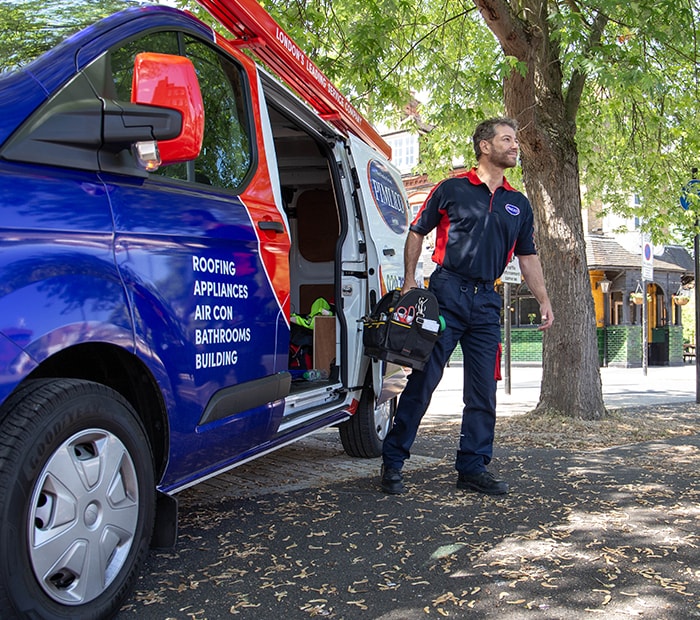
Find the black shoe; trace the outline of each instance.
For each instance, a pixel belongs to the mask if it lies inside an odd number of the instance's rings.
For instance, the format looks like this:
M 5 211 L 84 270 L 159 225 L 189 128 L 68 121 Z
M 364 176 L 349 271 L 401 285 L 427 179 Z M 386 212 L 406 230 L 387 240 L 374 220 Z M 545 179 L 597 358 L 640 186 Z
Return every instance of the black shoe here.
M 388 494 L 401 494 L 405 492 L 405 487 L 403 483 L 403 476 L 400 470 L 392 468 L 385 468 L 382 464 L 381 475 L 381 487 L 382 491 Z
M 488 471 L 484 471 L 471 475 L 460 473 L 456 484 L 457 488 L 466 490 L 475 491 L 491 495 L 499 495 L 508 493 L 509 488 L 506 482 L 496 479 L 494 475 Z

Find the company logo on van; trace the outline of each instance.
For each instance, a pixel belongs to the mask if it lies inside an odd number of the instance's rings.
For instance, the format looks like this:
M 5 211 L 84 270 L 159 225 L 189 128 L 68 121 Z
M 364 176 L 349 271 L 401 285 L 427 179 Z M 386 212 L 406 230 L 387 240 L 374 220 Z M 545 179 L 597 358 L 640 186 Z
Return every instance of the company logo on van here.
M 408 210 L 406 201 L 395 179 L 384 164 L 375 160 L 371 160 L 368 166 L 369 182 L 372 196 L 383 219 L 392 231 L 398 234 L 406 232 L 408 225 Z

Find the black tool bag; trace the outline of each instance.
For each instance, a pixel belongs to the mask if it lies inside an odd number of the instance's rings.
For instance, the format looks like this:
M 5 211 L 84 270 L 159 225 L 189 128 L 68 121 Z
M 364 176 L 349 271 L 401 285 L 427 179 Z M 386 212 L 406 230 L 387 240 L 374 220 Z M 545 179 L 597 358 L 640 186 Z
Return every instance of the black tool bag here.
M 428 359 L 441 331 L 441 320 L 438 303 L 433 293 L 425 289 L 412 289 L 402 296 L 399 289 L 392 291 L 383 296 L 371 314 L 364 319 L 363 341 L 365 352 L 368 356 L 421 370 Z

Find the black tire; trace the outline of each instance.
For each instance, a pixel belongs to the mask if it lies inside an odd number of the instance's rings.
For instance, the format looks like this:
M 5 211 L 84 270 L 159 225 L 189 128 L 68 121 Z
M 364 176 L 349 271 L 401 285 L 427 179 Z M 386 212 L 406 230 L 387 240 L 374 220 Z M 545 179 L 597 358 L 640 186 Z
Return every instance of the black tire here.
M 148 551 L 155 513 L 155 482 L 151 451 L 144 429 L 131 405 L 115 391 L 103 385 L 80 380 L 60 379 L 35 381 L 9 398 L 3 406 L 0 419 L 0 560 L 0 606 L 3 618 L 99 619 L 113 616 L 129 594 Z
M 375 458 L 381 456 L 382 452 L 383 441 L 391 426 L 396 409 L 398 398 L 395 397 L 376 407 L 372 387 L 366 387 L 362 393 L 357 410 L 353 416 L 339 425 L 340 438 L 344 449 L 349 456 L 364 458 Z

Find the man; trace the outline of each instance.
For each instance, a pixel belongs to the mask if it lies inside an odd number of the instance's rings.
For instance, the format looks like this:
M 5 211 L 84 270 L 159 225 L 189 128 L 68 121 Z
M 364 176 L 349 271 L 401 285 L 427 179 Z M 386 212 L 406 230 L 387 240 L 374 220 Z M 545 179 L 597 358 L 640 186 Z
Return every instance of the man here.
M 495 495 L 508 493 L 508 483 L 497 479 L 487 470 L 492 454 L 496 413 L 496 377 L 500 370 L 500 297 L 494 288 L 494 280 L 501 275 L 513 254 L 518 256 L 522 275 L 540 305 L 541 331 L 552 326 L 553 316 L 534 242 L 533 211 L 526 197 L 511 187 L 503 175 L 505 169 L 516 166 L 519 146 L 516 121 L 506 118 L 484 120 L 476 129 L 473 138 L 477 166 L 464 175 L 442 181 L 431 192 L 410 227 L 404 250 L 404 293 L 417 286 L 414 274 L 426 234 L 436 228 L 435 248 L 432 257 L 437 266 L 430 279 L 429 289 L 437 296 L 446 326 L 422 372 L 413 370 L 399 402 L 393 425 L 384 442 L 381 488 L 385 493 L 398 494 L 405 492 L 402 470 L 433 392 L 440 381 L 446 364 L 457 344 L 461 344 L 464 360 L 463 413 L 460 438 L 455 465 L 458 474 L 457 488 Z

